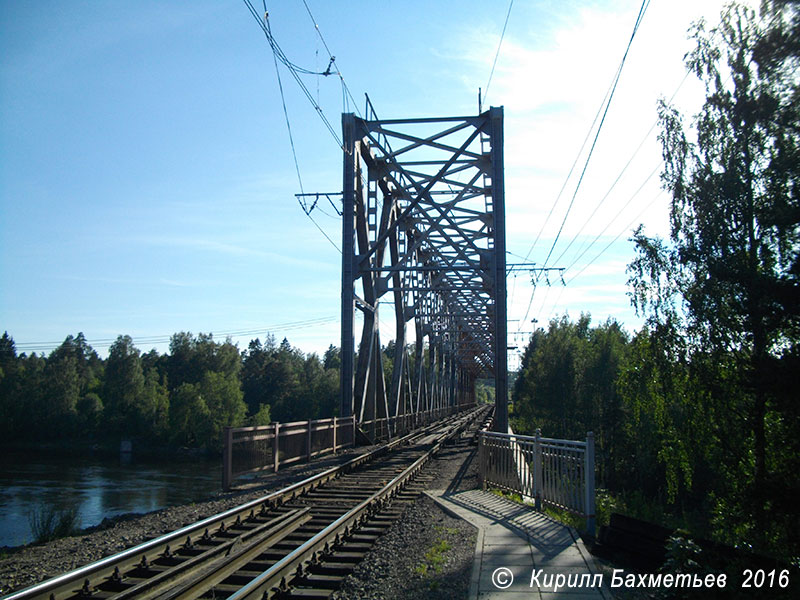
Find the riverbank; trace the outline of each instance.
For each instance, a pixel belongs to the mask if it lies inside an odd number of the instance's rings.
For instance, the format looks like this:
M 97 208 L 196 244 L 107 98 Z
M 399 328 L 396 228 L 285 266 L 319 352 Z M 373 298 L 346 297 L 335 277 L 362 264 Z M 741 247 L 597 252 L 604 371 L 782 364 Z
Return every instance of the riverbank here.
M 130 513 L 144 514 L 165 508 L 207 499 L 220 491 L 222 482 L 221 459 L 196 458 L 181 460 L 168 457 L 148 459 L 135 456 L 76 455 L 37 453 L 9 453 L 0 456 L 0 546 L 18 546 L 48 538 L 57 523 L 62 535 L 76 529 L 80 530 L 96 526 L 109 517 L 113 518 Z
M 66 457 L 77 458 L 94 457 L 111 458 L 126 454 L 137 461 L 189 460 L 219 458 L 223 452 L 200 448 L 195 448 L 153 443 L 145 440 L 131 439 L 123 440 L 115 437 L 104 439 L 97 438 L 75 439 L 56 439 L 45 441 L 17 441 L 4 443 L 0 448 L 0 452 L 5 457 L 12 457 L 18 455 L 42 457 Z
M 355 453 L 365 452 L 367 448 L 348 449 L 336 456 L 306 464 L 295 465 L 279 472 L 251 482 L 240 483 L 238 488 L 230 492 L 220 492 L 193 503 L 172 506 L 143 514 L 125 514 L 106 519 L 99 525 L 87 528 L 74 535 L 46 543 L 0 548 L 0 596 L 50 578 L 141 543 L 263 495 L 349 459 Z
M 418 598 L 447 599 L 465 597 L 468 581 L 462 582 L 464 572 L 470 568 L 475 544 L 475 529 L 465 522 L 449 517 L 424 496 L 410 505 L 403 516 L 347 580 L 339 598 Z M 0 596 L 21 589 L 143 542 L 188 524 L 256 498 L 350 458 L 353 453 L 367 450 L 361 447 L 311 464 L 296 465 L 278 473 L 244 485 L 232 492 L 218 494 L 202 502 L 172 507 L 142 515 L 127 515 L 111 519 L 78 535 L 39 545 L 0 549 Z M 458 480 L 459 489 L 477 486 L 477 475 L 473 461 L 467 462 L 475 449 L 463 440 L 458 446 L 444 449 L 425 471 L 433 487 L 441 487 L 443 483 Z M 431 565 L 431 550 L 436 547 L 442 550 Z

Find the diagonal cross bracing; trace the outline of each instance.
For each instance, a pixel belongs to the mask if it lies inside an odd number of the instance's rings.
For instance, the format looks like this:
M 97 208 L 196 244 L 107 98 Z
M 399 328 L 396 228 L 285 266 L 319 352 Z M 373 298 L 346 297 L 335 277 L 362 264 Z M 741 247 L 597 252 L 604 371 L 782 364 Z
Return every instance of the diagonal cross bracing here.
M 398 120 L 366 120 L 343 114 L 344 164 L 343 203 L 342 334 L 341 416 L 354 415 L 361 422 L 474 403 L 474 384 L 478 377 L 494 377 L 496 389 L 496 428 L 507 430 L 506 300 L 503 153 L 503 110 L 495 107 L 477 116 Z M 394 309 L 394 354 L 388 358 L 392 373 L 388 376 L 379 333 L 379 308 Z M 361 309 L 359 346 L 355 348 L 356 308 Z M 410 345 L 409 332 L 417 338 Z

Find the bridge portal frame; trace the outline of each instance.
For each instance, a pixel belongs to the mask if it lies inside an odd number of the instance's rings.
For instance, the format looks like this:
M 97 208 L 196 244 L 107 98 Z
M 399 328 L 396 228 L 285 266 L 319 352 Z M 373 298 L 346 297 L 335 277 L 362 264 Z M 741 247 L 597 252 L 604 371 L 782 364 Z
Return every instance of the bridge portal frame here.
M 495 379 L 495 431 L 508 430 L 506 267 L 502 107 L 493 107 L 477 116 L 379 120 L 368 103 L 367 120 L 346 112 L 342 117 L 344 148 L 343 177 L 341 329 L 341 417 L 355 415 L 357 423 L 475 403 L 475 381 L 483 376 Z M 391 303 L 394 312 L 395 334 L 391 380 L 387 386 L 379 329 L 379 307 Z M 355 350 L 356 311 L 360 312 L 361 329 L 357 354 Z M 409 328 L 415 331 L 413 351 L 407 344 Z M 391 294 L 391 302 L 381 299 Z

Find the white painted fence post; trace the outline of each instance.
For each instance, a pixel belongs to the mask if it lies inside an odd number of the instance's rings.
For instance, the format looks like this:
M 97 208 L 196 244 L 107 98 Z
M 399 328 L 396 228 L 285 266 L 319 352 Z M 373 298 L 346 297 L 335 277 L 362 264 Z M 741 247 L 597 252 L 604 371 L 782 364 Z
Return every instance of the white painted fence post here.
M 480 465 L 481 489 L 486 490 L 486 470 L 488 463 L 486 453 L 487 453 L 486 446 L 486 437 L 481 430 L 478 434 L 478 464 Z

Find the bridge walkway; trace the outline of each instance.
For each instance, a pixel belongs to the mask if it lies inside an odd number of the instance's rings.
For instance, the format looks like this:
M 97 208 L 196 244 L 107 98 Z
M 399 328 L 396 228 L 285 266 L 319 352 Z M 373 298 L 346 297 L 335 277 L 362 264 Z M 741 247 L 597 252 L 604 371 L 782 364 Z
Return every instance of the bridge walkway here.
M 574 530 L 532 509 L 487 491 L 473 490 L 451 493 L 444 490 L 426 491 L 444 510 L 471 523 L 479 529 L 470 585 L 469 600 L 561 599 L 566 600 L 599 600 L 612 598 L 607 586 L 592 586 L 587 584 L 601 581 L 600 570 Z M 573 575 L 573 581 L 580 579 L 584 586 L 557 589 L 554 585 L 559 574 Z M 535 572 L 539 576 L 532 581 Z

